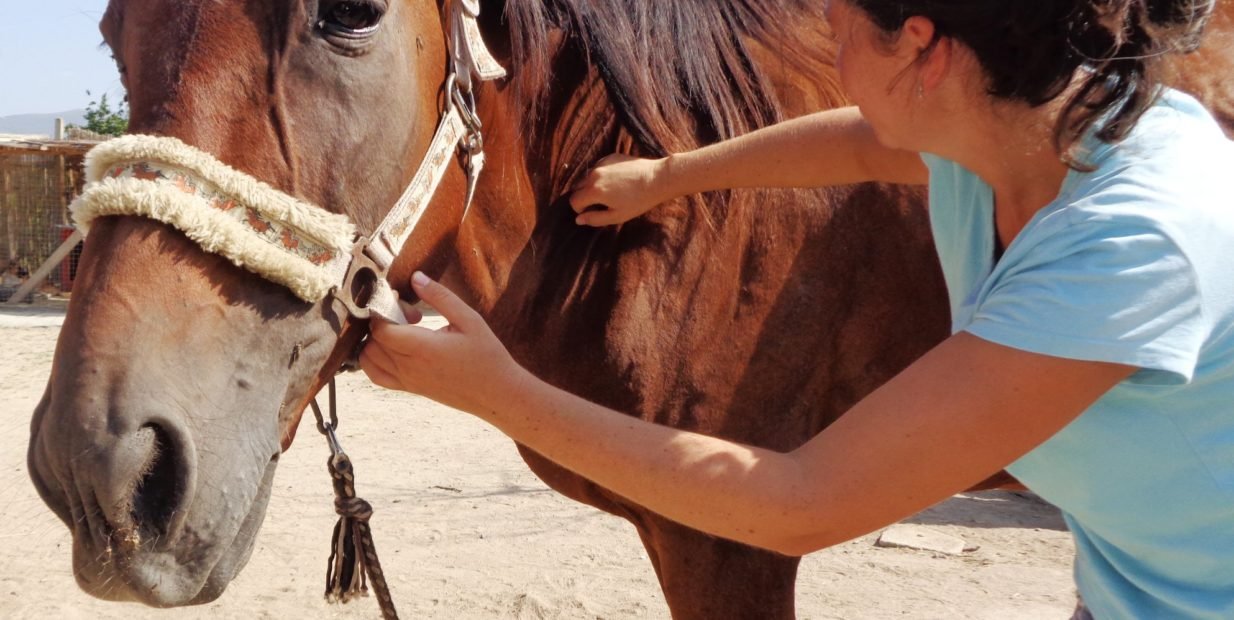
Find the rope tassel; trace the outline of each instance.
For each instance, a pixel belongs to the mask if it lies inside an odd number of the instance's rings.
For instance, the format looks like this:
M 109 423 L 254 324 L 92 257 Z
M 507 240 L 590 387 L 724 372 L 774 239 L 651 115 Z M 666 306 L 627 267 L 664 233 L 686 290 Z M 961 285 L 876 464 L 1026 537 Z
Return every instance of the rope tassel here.
M 335 430 L 337 426 L 335 382 L 331 380 L 328 385 L 330 418 L 327 422 L 314 398 L 309 401 L 317 421 L 318 430 L 327 438 L 331 454 L 327 462 L 335 495 L 335 511 L 340 516 L 333 531 L 330 554 L 327 564 L 325 597 L 327 601 L 345 603 L 368 594 L 368 583 L 371 579 L 384 620 L 397 620 L 398 616 L 379 562 L 369 523 L 374 510 L 368 502 L 356 496 L 354 469 L 350 460 L 339 443 Z
M 349 458 L 341 450 L 330 457 L 328 464 L 335 492 L 335 510 L 340 517 L 334 529 L 328 562 L 325 596 L 328 601 L 345 603 L 368 594 L 368 582 L 371 578 L 385 620 L 397 620 L 397 615 L 377 555 L 369 524 L 373 511 L 371 505 L 363 499 L 356 497 L 354 483 L 354 471 Z

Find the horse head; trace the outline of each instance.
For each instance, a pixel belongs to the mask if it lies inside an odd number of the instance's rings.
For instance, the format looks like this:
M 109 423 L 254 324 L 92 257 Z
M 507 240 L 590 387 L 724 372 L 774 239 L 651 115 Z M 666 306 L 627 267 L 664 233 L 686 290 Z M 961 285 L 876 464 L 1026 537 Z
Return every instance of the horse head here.
M 448 9 L 431 0 L 111 0 L 100 27 L 120 69 L 131 107 L 130 132 L 160 137 L 144 142 L 127 141 L 91 162 L 91 174 L 109 194 L 86 205 L 89 234 L 44 397 L 34 413 L 29 451 L 30 472 L 40 495 L 73 532 L 73 570 L 81 587 L 97 597 L 166 606 L 208 602 L 218 596 L 246 562 L 264 515 L 279 454 L 290 445 L 305 405 L 355 347 L 365 330 L 322 285 L 300 287 L 314 265 L 338 264 L 350 235 L 347 218 L 362 232 L 374 230 L 388 206 L 396 203 L 429 148 L 447 93 Z M 403 282 L 412 267 L 440 270 L 440 248 L 462 214 L 466 177 L 449 152 L 437 198 L 393 270 Z M 263 235 L 299 252 L 300 276 L 278 278 L 252 254 L 208 251 L 221 229 L 245 228 L 244 245 Z M 200 200 L 232 220 L 203 231 L 189 216 L 152 218 L 150 211 L 166 207 L 177 190 Z M 291 218 L 293 227 L 238 195 L 242 193 Z M 314 242 L 335 254 L 316 258 Z

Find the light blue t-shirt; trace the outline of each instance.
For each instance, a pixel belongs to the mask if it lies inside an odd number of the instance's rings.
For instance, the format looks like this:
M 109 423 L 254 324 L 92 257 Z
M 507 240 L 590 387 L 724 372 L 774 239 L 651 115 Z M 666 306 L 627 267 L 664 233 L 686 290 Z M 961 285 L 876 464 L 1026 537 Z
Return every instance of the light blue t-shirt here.
M 1093 173 L 1069 172 L 1058 197 L 1035 215 L 995 264 L 992 189 L 979 178 L 951 161 L 923 154 L 930 171 L 930 219 L 950 296 L 954 331 L 966 331 L 987 341 L 1052 356 L 1128 364 L 1141 369 L 1110 391 L 1064 429 L 1007 468 L 1024 484 L 1061 509 L 1077 543 L 1076 584 L 1097 619 L 1234 619 L 1234 148 L 1208 113 L 1192 98 L 1170 90 L 1140 121 L 1127 140 L 1113 146 L 1090 142 Z

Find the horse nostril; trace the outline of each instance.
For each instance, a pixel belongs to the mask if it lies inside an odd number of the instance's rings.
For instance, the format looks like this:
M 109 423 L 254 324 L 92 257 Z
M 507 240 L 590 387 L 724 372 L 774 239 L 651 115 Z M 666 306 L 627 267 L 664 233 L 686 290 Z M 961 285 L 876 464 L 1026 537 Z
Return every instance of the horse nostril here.
M 153 536 L 155 540 L 166 537 L 171 528 L 171 523 L 184 495 L 184 464 L 169 433 L 157 424 L 145 424 L 139 433 L 153 433 L 151 456 L 136 485 L 132 499 L 131 518 L 143 537 Z

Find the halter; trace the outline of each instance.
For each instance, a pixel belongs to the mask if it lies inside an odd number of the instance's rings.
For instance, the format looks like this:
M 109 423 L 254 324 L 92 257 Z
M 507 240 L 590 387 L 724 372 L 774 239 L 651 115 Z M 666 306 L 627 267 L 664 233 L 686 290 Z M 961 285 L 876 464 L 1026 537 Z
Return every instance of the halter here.
M 449 165 L 451 152 L 457 148 L 462 154 L 467 177 L 467 188 L 463 218 L 468 213 L 485 159 L 483 150 L 482 125 L 476 112 L 473 76 L 485 82 L 501 78 L 507 74 L 489 52 L 482 39 L 477 20 L 480 11 L 479 0 L 456 0 L 453 5 L 448 33 L 451 69 L 445 80 L 446 98 L 443 116 L 421 166 L 394 206 L 371 234 L 358 240 L 351 250 L 352 261 L 341 281 L 336 297 L 355 318 L 369 318 L 373 313 L 398 324 L 406 322 L 385 276 L 419 221 Z M 370 282 L 373 286 L 370 299 L 362 298 Z
M 314 304 L 330 295 L 337 310 L 359 320 L 376 315 L 399 324 L 406 322 L 385 276 L 420 220 L 458 150 L 468 179 L 463 218 L 468 212 L 484 162 L 482 124 L 475 110 L 474 80 L 496 80 L 507 74 L 485 47 L 478 25 L 479 0 L 456 0 L 451 4 L 447 34 L 450 68 L 444 84 L 445 100 L 441 119 L 420 167 L 381 223 L 368 236 L 357 236 L 349 219 L 297 199 L 228 166 L 207 153 L 169 137 L 132 135 L 108 141 L 92 149 L 86 159 L 87 187 L 70 207 L 77 225 L 86 234 L 95 218 L 110 215 L 138 215 L 173 225 L 208 252 L 224 256 L 237 265 L 285 287 L 303 300 Z
M 135 215 L 155 219 L 177 228 L 206 251 L 228 257 L 234 264 L 284 286 L 304 301 L 314 303 L 328 298 L 338 315 L 366 319 L 376 315 L 396 323 L 406 324 L 397 296 L 385 278 L 414 230 L 451 163 L 455 149 L 460 152 L 468 181 L 463 217 L 468 213 L 484 163 L 482 125 L 475 108 L 474 79 L 495 80 L 507 75 L 485 47 L 478 25 L 479 0 L 453 0 L 446 34 L 451 67 L 444 84 L 446 94 L 442 117 L 419 168 L 383 221 L 368 236 L 357 236 L 350 219 L 288 195 L 222 163 L 209 154 L 169 137 L 130 135 L 96 146 L 86 157 L 87 188 L 69 207 L 78 226 L 85 234 L 95 218 L 108 215 Z M 367 523 L 373 508 L 355 494 L 353 465 L 338 441 L 334 380 L 329 381 L 329 421 L 313 398 L 309 401 L 321 433 L 326 436 L 331 454 L 328 464 L 335 493 L 336 524 L 327 569 L 326 599 L 345 602 L 367 593 L 367 580 L 371 577 L 384 619 L 398 619 Z

